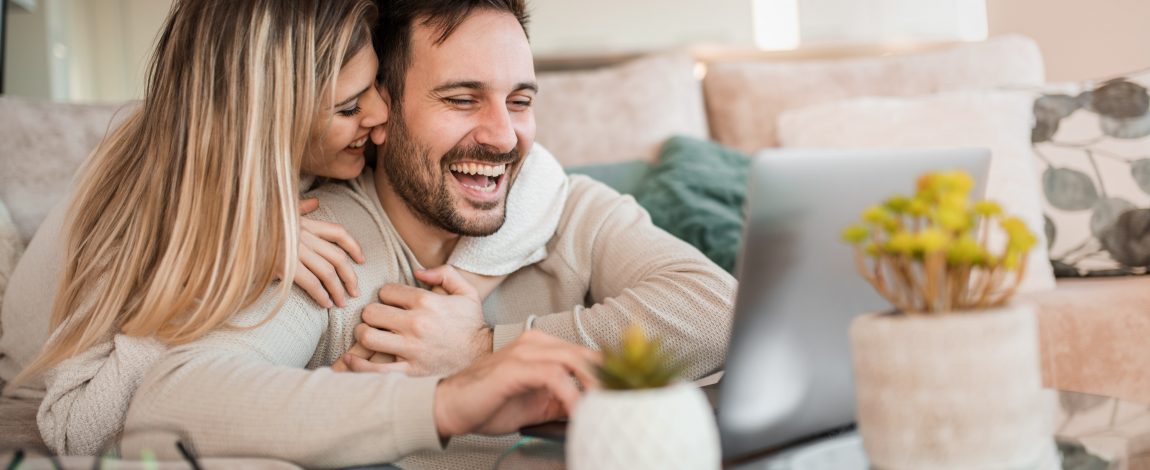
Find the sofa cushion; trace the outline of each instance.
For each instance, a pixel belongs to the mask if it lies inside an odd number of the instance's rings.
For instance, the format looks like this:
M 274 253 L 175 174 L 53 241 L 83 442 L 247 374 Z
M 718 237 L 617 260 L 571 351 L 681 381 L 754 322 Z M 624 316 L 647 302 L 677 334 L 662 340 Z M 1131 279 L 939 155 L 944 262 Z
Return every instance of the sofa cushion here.
M 117 122 L 131 112 L 129 105 L 91 105 L 55 103 L 12 97 L 0 96 L 0 162 L 0 199 L 5 201 L 22 238 L 26 244 L 50 209 L 61 200 L 71 186 L 73 177 L 78 167 L 104 137 L 113 121 Z
M 715 63 L 710 65 L 703 83 L 712 138 L 723 144 L 747 152 L 777 146 L 776 125 L 778 115 L 786 110 L 862 96 L 907 96 L 928 94 L 942 91 L 1010 85 L 1041 85 L 1044 81 L 1043 61 L 1037 46 L 1031 39 L 1015 35 L 1008 35 L 977 43 L 965 44 L 944 50 L 893 57 L 789 62 L 762 61 Z
M 1035 123 L 1032 139 L 1042 177 L 1048 240 L 1057 274 L 1063 277 L 1105 275 L 1145 274 L 1150 266 L 1150 92 L 1150 72 L 1109 81 L 1090 82 L 1074 85 L 1052 85 L 1039 92 L 1034 104 Z
M 1054 288 L 1054 279 L 1043 236 L 1042 203 L 1033 154 L 1029 144 L 1030 112 L 1031 101 L 1028 96 L 1019 93 L 984 91 L 961 91 L 914 98 L 864 98 L 820 105 L 786 112 L 779 118 L 779 137 L 784 147 L 827 148 L 939 148 L 984 147 L 992 150 L 992 158 L 985 196 L 1000 203 L 1007 213 L 1021 217 L 1040 240 L 1029 256 L 1020 291 L 1048 290 Z M 1005 234 L 997 230 L 992 232 L 991 245 L 1005 243 Z M 908 183 L 907 193 L 913 189 Z
M 2 305 L 4 294 L 8 285 L 8 281 L 15 268 L 24 248 L 24 243 L 6 208 L 4 202 L 0 199 L 0 305 Z M 3 336 L 3 325 L 0 323 L 0 336 Z
M 547 146 L 564 166 L 573 166 L 620 161 L 638 158 L 653 162 L 657 159 L 659 148 L 668 137 L 678 134 L 702 138 L 707 136 L 707 127 L 699 82 L 694 75 L 695 62 L 683 52 L 643 57 L 620 65 L 588 71 L 540 73 L 538 77 L 539 94 L 533 106 L 538 128 L 536 140 Z

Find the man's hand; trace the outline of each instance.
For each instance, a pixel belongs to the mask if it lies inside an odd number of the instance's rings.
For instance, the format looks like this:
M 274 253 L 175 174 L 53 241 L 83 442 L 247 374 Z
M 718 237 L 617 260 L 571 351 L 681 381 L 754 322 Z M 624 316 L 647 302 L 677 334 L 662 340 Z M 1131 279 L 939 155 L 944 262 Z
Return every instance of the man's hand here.
M 293 281 L 307 292 L 317 303 L 326 308 L 345 305 L 347 298 L 359 296 L 357 278 L 352 268 L 352 261 L 361 264 L 366 260 L 361 248 L 342 226 L 301 217 L 300 222 L 301 229 L 296 272 Z M 299 206 L 300 214 L 305 215 L 319 208 L 319 199 L 302 199 Z
M 415 375 L 447 374 L 462 369 L 492 351 L 492 331 L 484 322 L 479 296 L 475 289 L 451 265 L 437 268 L 416 273 L 416 278 L 428 285 L 442 287 L 442 292 L 427 291 L 416 287 L 400 285 L 387 285 L 379 291 L 381 303 L 366 306 L 362 315 L 364 322 L 356 327 L 355 334 L 357 344 L 342 360 L 353 371 L 402 372 Z M 386 363 L 364 360 L 362 354 L 354 354 L 364 348 L 396 357 L 396 362 Z
M 557 419 L 570 415 L 580 397 L 581 392 L 573 379 L 578 379 L 586 388 L 597 388 L 599 384 L 591 367 L 601 360 L 600 354 L 537 331 L 528 331 L 505 347 L 440 382 L 436 389 L 434 403 L 435 422 L 442 437 L 471 433 L 498 435 L 516 431 L 521 427 Z

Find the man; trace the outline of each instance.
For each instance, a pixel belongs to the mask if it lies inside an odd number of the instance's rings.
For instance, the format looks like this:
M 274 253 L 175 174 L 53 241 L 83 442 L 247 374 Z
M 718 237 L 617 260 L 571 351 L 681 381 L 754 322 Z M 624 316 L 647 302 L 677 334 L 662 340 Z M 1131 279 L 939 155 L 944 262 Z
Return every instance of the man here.
M 688 361 L 687 375 L 695 379 L 718 368 L 723 360 L 735 281 L 691 247 L 654 227 L 635 202 L 585 178 L 570 178 L 568 199 L 544 260 L 509 275 L 480 308 L 475 291 L 450 269 L 442 267 L 459 236 L 492 233 L 502 225 L 508 190 L 533 144 L 536 86 L 522 0 L 401 0 L 382 4 L 378 41 L 391 118 L 376 171 L 346 184 L 321 187 L 319 218 L 343 224 L 362 245 L 370 264 L 356 269 L 361 285 L 373 290 L 380 270 L 397 270 L 444 289 L 445 294 L 389 285 L 379 293 L 384 302 L 364 309 L 362 318 L 379 329 L 357 324 L 355 305 L 323 315 L 278 314 L 258 329 L 216 332 L 193 344 L 174 348 L 153 368 L 132 401 L 125 432 L 180 428 L 190 435 L 203 455 L 277 456 L 308 466 L 344 466 L 392 460 L 415 452 L 440 450 L 446 437 L 473 432 L 500 434 L 568 412 L 579 394 L 570 377 L 594 387 L 588 365 L 597 356 L 588 349 L 616 343 L 626 325 L 638 323 L 662 337 L 675 355 Z M 352 341 L 352 328 L 363 347 L 400 357 L 399 363 L 375 364 L 354 356 L 341 358 L 354 369 L 430 373 L 459 370 L 445 379 L 394 374 L 336 373 L 322 367 L 336 362 Z M 240 314 L 237 324 L 255 324 L 264 317 L 265 309 Z M 297 290 L 284 307 L 299 309 L 312 303 Z M 436 454 L 423 454 L 423 461 L 435 466 Z M 145 435 L 140 435 L 131 445 L 149 445 Z

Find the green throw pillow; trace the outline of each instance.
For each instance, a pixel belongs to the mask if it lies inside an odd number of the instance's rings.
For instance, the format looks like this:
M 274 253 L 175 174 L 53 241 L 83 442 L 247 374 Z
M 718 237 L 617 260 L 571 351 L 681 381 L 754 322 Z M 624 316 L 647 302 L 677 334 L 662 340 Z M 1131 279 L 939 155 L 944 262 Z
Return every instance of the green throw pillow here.
M 651 169 L 651 165 L 645 161 L 639 160 L 624 161 L 626 162 L 589 165 L 566 168 L 567 174 L 580 174 L 585 175 L 603 183 L 622 194 L 634 194 Z
M 733 272 L 741 240 L 744 219 L 743 206 L 746 196 L 750 159 L 746 155 L 711 141 L 677 135 L 668 140 L 661 150 L 660 161 L 654 165 L 633 193 L 637 201 L 650 213 L 654 224 L 692 245 L 725 270 Z

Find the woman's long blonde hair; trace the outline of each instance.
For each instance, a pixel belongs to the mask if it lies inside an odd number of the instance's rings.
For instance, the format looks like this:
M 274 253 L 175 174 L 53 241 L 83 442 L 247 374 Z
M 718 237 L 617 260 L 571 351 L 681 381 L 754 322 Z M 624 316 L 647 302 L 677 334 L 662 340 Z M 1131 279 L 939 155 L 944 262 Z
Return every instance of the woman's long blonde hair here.
M 117 332 L 133 336 L 152 336 L 170 345 L 187 343 L 224 324 L 237 312 L 252 305 L 279 275 L 292 280 L 294 263 L 284 263 L 287 272 L 277 273 L 277 259 L 297 259 L 299 178 L 302 157 L 314 151 L 333 111 L 335 80 L 341 66 L 363 47 L 370 47 L 370 32 L 376 9 L 370 0 L 176 0 L 170 12 L 151 61 L 147 92 L 142 106 L 102 143 L 83 170 L 70 207 L 65 267 L 51 317 L 56 336 L 15 382 L 22 382 L 95 345 Z M 277 290 L 281 303 L 290 289 L 290 282 L 281 282 Z

